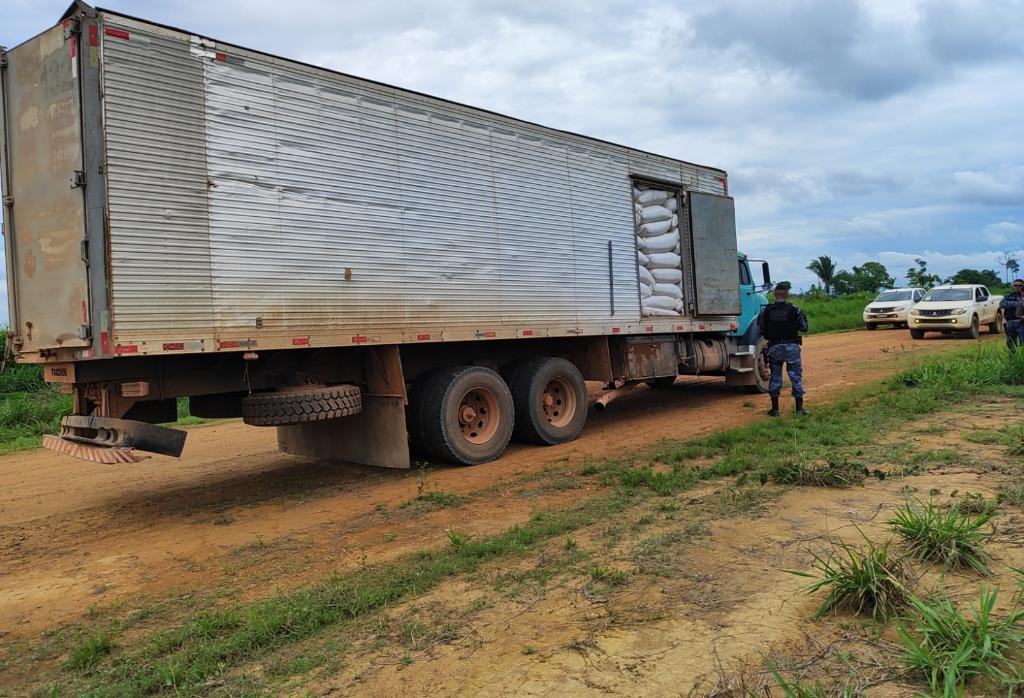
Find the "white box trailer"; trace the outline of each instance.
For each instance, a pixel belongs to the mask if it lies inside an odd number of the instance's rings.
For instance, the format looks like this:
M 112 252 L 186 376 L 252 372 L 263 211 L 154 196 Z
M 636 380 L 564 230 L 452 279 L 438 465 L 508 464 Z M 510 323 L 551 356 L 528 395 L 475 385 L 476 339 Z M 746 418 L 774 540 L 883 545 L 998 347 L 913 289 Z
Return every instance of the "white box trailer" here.
M 467 452 L 447 443 L 451 429 L 414 425 L 413 445 L 449 461 L 476 462 L 497 457 L 513 430 L 533 441 L 554 442 L 579 433 L 587 406 L 581 401 L 565 434 L 526 424 L 553 394 L 548 385 L 527 401 L 516 389 L 537 391 L 537 371 L 560 360 L 553 385 L 571 393 L 586 379 L 631 382 L 695 371 L 723 373 L 735 384 L 756 384 L 754 341 L 741 310 L 734 215 L 725 172 L 557 130 L 210 39 L 75 2 L 56 26 L 2 54 L 4 215 L 12 348 L 17 360 L 45 363 L 47 380 L 65 383 L 77 398 L 57 448 L 96 459 L 125 458 L 129 446 L 179 453 L 181 437 L 133 423 L 170 421 L 174 397 L 191 396 L 193 411 L 214 416 L 244 415 L 250 423 L 281 427 L 281 445 L 290 451 L 407 466 L 406 412 L 425 422 L 455 405 L 455 426 L 470 434 L 474 399 L 493 415 L 494 432 Z M 421 397 L 427 386 L 461 386 L 467 380 L 467 395 Z

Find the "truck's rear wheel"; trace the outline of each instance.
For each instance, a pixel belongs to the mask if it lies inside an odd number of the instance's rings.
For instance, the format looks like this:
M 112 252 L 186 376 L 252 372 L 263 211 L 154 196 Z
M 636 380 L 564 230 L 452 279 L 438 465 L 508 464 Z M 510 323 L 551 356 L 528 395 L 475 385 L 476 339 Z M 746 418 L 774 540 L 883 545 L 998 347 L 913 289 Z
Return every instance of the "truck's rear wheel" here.
M 512 397 L 508 387 L 498 374 L 484 367 L 465 366 L 438 370 L 417 381 L 410 397 L 409 428 L 414 448 L 418 453 L 445 461 L 465 465 L 474 465 L 490 461 L 500 456 L 507 446 L 511 437 L 514 422 Z
M 510 384 L 515 408 L 515 434 L 518 439 L 543 445 L 553 445 L 575 440 L 582 430 L 587 419 L 588 399 L 586 386 L 583 376 L 575 365 L 569 361 L 561 358 L 552 357 L 527 361 L 515 367 L 511 374 Z
M 244 423 L 256 426 L 281 426 L 334 419 L 359 413 L 362 409 L 361 393 L 359 387 L 352 385 L 338 385 L 334 386 L 306 386 L 274 392 L 257 393 L 244 398 L 241 403 L 241 412 Z
M 1001 312 L 997 311 L 993 322 L 988 324 L 989 333 L 998 335 L 1003 333 L 1005 328 L 1003 316 Z

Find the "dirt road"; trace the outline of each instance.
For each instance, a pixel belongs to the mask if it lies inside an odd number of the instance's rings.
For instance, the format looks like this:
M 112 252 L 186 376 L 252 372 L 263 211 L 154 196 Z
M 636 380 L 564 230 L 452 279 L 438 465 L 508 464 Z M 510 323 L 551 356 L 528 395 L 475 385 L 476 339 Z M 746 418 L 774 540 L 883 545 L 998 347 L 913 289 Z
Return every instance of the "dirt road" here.
M 203 588 L 230 583 L 243 596 L 297 583 L 321 573 L 391 556 L 436 541 L 453 522 L 474 531 L 497 530 L 527 517 L 539 500 L 522 502 L 503 495 L 502 484 L 550 466 L 649 445 L 664 437 L 685 437 L 762 418 L 765 399 L 726 389 L 720 378 L 689 381 L 669 391 L 639 390 L 615 402 L 605 413 L 592 413 L 585 434 L 573 444 L 550 448 L 515 446 L 497 462 L 473 468 L 433 468 L 426 472 L 392 471 L 311 461 L 276 453 L 274 431 L 248 427 L 233 421 L 194 428 L 181 460 L 157 457 L 138 465 L 97 466 L 39 450 L 0 458 L 0 635 L 26 636 L 80 616 L 88 607 L 178 588 Z M 903 330 L 812 336 L 804 346 L 809 407 L 854 384 L 875 380 L 924 353 L 964 347 L 966 341 L 935 339 L 914 343 Z M 428 489 L 461 494 L 494 485 L 493 495 L 452 511 L 435 511 L 418 518 L 385 516 L 414 497 L 426 481 Z M 568 493 L 552 493 L 549 502 Z

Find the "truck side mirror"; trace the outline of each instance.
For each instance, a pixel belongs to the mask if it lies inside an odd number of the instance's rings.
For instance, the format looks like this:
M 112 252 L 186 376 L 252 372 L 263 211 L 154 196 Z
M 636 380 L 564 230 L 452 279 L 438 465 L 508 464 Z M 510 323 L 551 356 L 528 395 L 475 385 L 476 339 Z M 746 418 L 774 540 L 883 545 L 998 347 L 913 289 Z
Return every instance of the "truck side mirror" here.
M 766 287 L 770 287 L 771 283 L 770 271 L 769 264 L 766 260 L 762 264 L 762 268 L 763 282 Z

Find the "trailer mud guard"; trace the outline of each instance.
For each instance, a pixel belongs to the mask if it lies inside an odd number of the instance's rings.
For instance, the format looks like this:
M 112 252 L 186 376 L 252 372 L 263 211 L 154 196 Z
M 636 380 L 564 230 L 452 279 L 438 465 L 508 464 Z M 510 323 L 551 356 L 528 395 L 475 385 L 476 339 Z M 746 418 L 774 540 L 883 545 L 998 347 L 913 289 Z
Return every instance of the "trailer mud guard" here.
M 363 394 L 363 408 L 359 414 L 332 420 L 278 427 L 278 446 L 281 451 L 288 454 L 390 468 L 411 468 L 411 461 L 406 424 L 406 393 L 399 346 L 370 347 L 366 352 L 365 365 L 367 389 Z

